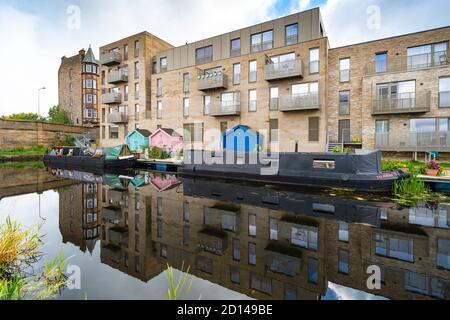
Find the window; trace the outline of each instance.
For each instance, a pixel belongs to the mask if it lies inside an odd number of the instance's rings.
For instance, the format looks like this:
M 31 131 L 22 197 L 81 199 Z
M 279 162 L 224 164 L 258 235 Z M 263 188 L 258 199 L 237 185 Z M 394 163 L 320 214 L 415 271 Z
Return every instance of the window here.
M 204 115 L 209 115 L 210 113 L 211 97 L 212 96 L 204 96 L 203 101 L 204 99 L 204 112 L 203 110 Z
M 264 32 L 251 35 L 251 53 L 257 52 L 270 49 L 273 47 L 273 30 L 272 30 Z
M 348 274 L 349 272 L 349 252 L 346 250 L 339 249 L 338 254 L 338 272 L 344 274 Z
M 311 142 L 318 142 L 320 141 L 319 128 L 319 123 L 320 121 L 319 117 L 309 117 L 308 120 L 308 126 L 309 124 L 308 131 L 308 141 Z
M 205 258 L 203 257 L 199 257 L 197 261 L 197 269 L 201 271 L 206 273 L 211 274 L 213 273 L 213 261 L 210 259 Z
M 119 137 L 119 127 L 116 125 L 110 125 L 109 128 L 109 138 L 112 139 L 118 139 Z
M 350 80 L 350 58 L 345 58 L 347 59 L 341 59 L 340 62 L 340 82 L 349 82 Z
M 240 261 L 240 240 L 236 239 L 233 239 L 232 245 L 233 249 L 233 260 L 238 261 Z
M 189 246 L 190 232 L 190 226 L 188 225 L 184 225 L 183 228 L 183 245 L 185 246 Z
M 135 119 L 137 121 L 139 121 L 140 117 L 140 106 L 139 104 L 135 104 L 135 111 L 134 109 Z
M 310 82 L 312 83 L 308 83 L 296 84 L 292 85 L 292 96 L 295 97 L 309 96 L 313 95 L 318 97 L 319 86 L 318 82 Z
M 340 222 L 339 227 L 339 241 L 346 242 L 350 241 L 349 240 L 349 227 L 348 223 L 344 222 Z
M 158 216 L 162 216 L 163 212 L 163 199 L 161 197 L 157 197 L 157 214 Z
M 162 57 L 164 58 L 160 58 L 160 72 L 166 72 L 167 70 L 167 57 Z
M 387 52 L 383 52 L 381 53 L 376 53 L 375 58 L 375 72 L 378 73 L 383 73 L 387 72 L 388 65 L 387 64 L 388 55 Z
M 240 92 L 230 92 L 226 93 L 221 94 L 221 110 L 225 112 L 228 111 L 233 111 L 237 110 L 240 106 Z
M 71 82 L 69 85 L 69 91 L 72 92 L 73 92 L 73 85 Z
M 163 79 L 157 79 L 157 94 L 156 92 L 157 97 L 162 96 L 163 85 L 162 80 Z
M 249 62 L 249 74 L 248 79 L 249 83 L 256 82 L 257 80 L 257 61 L 255 60 Z
M 240 284 L 240 273 L 238 269 L 231 267 L 230 268 L 230 281 L 235 284 Z
M 271 87 L 270 89 L 270 93 L 269 110 L 272 111 L 276 111 L 278 110 L 279 102 L 279 92 L 278 87 Z
M 187 223 L 189 223 L 190 219 L 190 206 L 188 202 L 184 202 L 183 205 L 183 221 Z
M 128 44 L 125 44 L 124 47 L 124 60 L 128 60 L 129 50 Z
M 279 55 L 273 56 L 271 56 L 270 59 L 272 63 L 277 65 L 285 63 L 290 61 L 294 61 L 296 58 L 296 54 L 294 53 L 288 53 L 286 54 Z M 282 68 L 285 66 L 283 65 L 278 68 Z
M 261 275 L 256 274 L 252 273 L 250 275 L 250 288 L 261 292 L 270 295 L 272 294 L 272 281 L 270 278 L 261 276 Z
M 432 277 L 427 276 L 412 272 L 405 272 L 405 290 L 423 295 L 434 297 L 440 299 L 445 299 L 445 284 L 442 280 Z
M 271 143 L 274 142 L 278 142 L 279 140 L 279 134 L 278 119 L 270 119 L 269 122 L 269 140 Z
M 248 217 L 248 232 L 249 236 L 251 236 L 255 237 L 256 235 L 257 226 L 256 225 L 256 215 L 252 214 L 249 214 Z
M 128 101 L 129 91 L 129 87 L 130 86 L 126 85 L 124 87 L 124 101 Z
M 167 258 L 167 253 L 168 255 L 167 248 L 166 246 L 161 246 L 160 249 L 160 257 L 163 258 Z
M 240 38 L 235 39 L 231 40 L 230 45 L 230 56 L 233 57 L 239 56 L 241 53 L 241 42 Z
M 439 78 L 439 107 L 450 107 L 450 77 Z
M 318 260 L 313 258 L 308 258 L 308 268 L 307 266 L 308 272 L 308 282 L 310 283 L 317 284 L 318 282 L 318 269 L 319 267 Z
M 444 65 L 448 64 L 448 42 L 439 43 L 426 45 L 410 48 L 408 48 L 407 53 L 407 69 L 410 70 L 415 69 L 426 68 L 434 66 Z
M 257 91 L 255 90 L 249 90 L 249 102 L 248 111 L 251 112 L 256 112 L 257 110 Z
M 284 287 L 285 295 L 284 293 L 285 300 L 297 300 L 297 287 L 294 286 L 290 284 L 286 283 Z
M 318 48 L 314 48 L 309 50 L 309 70 L 310 74 L 319 73 L 320 59 L 320 49 Z
M 106 74 L 104 70 L 101 72 L 101 84 L 104 85 L 105 85 L 105 80 Z
M 339 93 L 339 115 L 349 115 L 350 113 L 350 91 L 343 91 Z
M 106 139 L 106 128 L 103 124 L 102 129 L 102 139 Z
M 162 101 L 157 101 L 157 119 L 162 119 L 162 110 L 163 108 Z
M 134 48 L 135 58 L 138 58 L 140 54 L 140 41 L 138 40 L 137 39 L 134 43 Z
M 415 108 L 416 102 L 416 83 L 413 79 L 413 81 L 406 81 L 395 83 L 381 84 L 377 85 L 376 99 L 375 101 L 374 108 L 377 110 L 398 110 Z
M 73 78 L 73 69 L 69 69 L 69 80 L 72 80 Z
M 290 45 L 295 44 L 298 42 L 298 24 L 294 24 L 286 26 L 286 45 Z
M 269 239 L 272 240 L 278 240 L 278 219 L 271 218 L 269 221 Z
M 389 257 L 409 262 L 414 262 L 413 247 L 413 240 L 411 239 L 402 238 L 384 234 L 376 234 L 375 239 L 376 244 L 375 248 L 375 252 L 377 255 Z
M 189 73 L 184 73 L 183 76 L 183 92 L 185 93 L 189 92 L 189 88 L 190 78 Z
M 316 251 L 318 244 L 318 233 L 317 228 L 302 226 L 304 227 L 291 227 L 291 244 Z
M 239 85 L 240 83 L 241 66 L 240 63 L 233 65 L 233 85 Z
M 434 118 L 424 118 L 420 119 L 411 119 L 410 122 L 410 128 L 411 132 L 436 132 L 437 130 L 437 126 L 436 119 Z
M 437 266 L 444 269 L 449 270 L 450 270 L 450 239 L 438 239 L 437 256 Z
M 184 117 L 188 117 L 189 115 L 189 111 L 190 99 L 188 98 L 184 98 L 183 101 L 183 115 Z
M 251 265 L 256 266 L 256 244 L 253 243 L 249 243 L 248 246 L 248 263 Z
M 196 50 L 196 64 L 202 64 L 207 63 L 212 61 L 213 57 L 213 48 L 212 46 L 208 46 L 206 47 L 200 48 Z
M 140 75 L 140 64 L 139 62 L 135 62 L 134 65 L 134 75 L 135 79 L 138 79 Z
M 135 83 L 135 98 L 136 100 L 139 99 L 140 95 L 140 87 L 139 83 Z

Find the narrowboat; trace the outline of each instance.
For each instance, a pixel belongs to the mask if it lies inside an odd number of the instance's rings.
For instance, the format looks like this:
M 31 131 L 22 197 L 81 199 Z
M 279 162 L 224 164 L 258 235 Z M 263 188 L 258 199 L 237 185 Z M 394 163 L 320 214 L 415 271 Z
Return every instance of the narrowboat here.
M 49 153 L 44 156 L 44 164 L 48 167 L 59 167 L 94 168 L 98 169 L 109 168 L 135 168 L 137 160 L 135 156 L 130 151 L 127 145 L 121 145 L 113 148 L 99 148 L 77 147 L 53 147 Z
M 361 151 L 354 153 L 276 153 L 269 154 L 240 152 L 236 153 L 228 151 L 213 152 L 198 150 L 189 150 L 184 153 L 184 165 L 178 170 L 181 175 L 191 175 L 262 182 L 276 184 L 311 186 L 323 188 L 341 188 L 372 192 L 390 192 L 395 181 L 409 177 L 409 174 L 405 173 L 400 170 L 387 172 L 382 172 L 381 151 Z

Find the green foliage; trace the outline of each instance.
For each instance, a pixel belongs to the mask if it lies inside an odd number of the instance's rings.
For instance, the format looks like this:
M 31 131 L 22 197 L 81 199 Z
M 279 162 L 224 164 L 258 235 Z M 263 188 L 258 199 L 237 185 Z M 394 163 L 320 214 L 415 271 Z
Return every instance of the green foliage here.
M 65 142 L 65 146 L 69 147 L 71 146 L 75 146 L 76 137 L 75 137 L 71 135 L 69 136 L 67 136 Z
M 44 169 L 45 167 L 43 162 L 41 161 L 28 161 L 24 162 L 10 162 L 0 163 L 0 168 L 4 168 L 23 169 Z
M 51 107 L 48 113 L 48 117 L 47 120 L 49 123 L 58 124 L 71 124 L 68 114 L 65 110 L 62 109 L 58 106 L 55 106 Z
M 344 154 L 350 153 L 351 149 L 346 147 L 342 148 L 341 146 L 335 146 L 332 150 L 333 153 L 346 153 Z
M 169 159 L 171 155 L 161 148 L 157 147 L 151 147 L 149 151 L 149 158 L 152 159 Z
M 407 171 L 414 174 L 425 174 L 426 168 L 425 164 L 421 162 L 416 162 L 408 160 L 409 161 L 393 160 L 383 160 L 382 163 L 382 170 L 385 171 L 389 171 L 400 170 Z
M 14 114 L 7 116 L 4 117 L 5 120 L 13 120 L 32 121 L 42 121 L 46 120 L 38 115 L 39 114 L 33 113 L 16 113 L 18 114 Z
M 43 155 L 47 152 L 47 148 L 41 145 L 37 145 L 30 148 L 17 148 L 13 150 L 0 151 L 0 156 L 11 156 L 30 155 Z
M 169 284 L 168 293 L 168 300 L 177 300 L 183 297 L 183 295 L 187 293 L 191 290 L 193 278 L 191 275 L 189 278 L 189 272 L 190 268 L 189 265 L 184 273 L 184 261 L 182 264 L 181 271 L 182 275 L 178 278 L 178 282 L 174 279 L 174 275 L 173 268 L 169 265 L 167 265 L 167 269 L 165 273 L 166 278 Z

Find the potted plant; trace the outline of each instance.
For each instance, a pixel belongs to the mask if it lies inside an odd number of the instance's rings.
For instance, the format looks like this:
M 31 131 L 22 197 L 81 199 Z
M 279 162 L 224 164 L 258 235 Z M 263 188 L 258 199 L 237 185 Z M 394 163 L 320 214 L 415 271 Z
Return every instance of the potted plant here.
M 432 160 L 427 163 L 426 172 L 426 174 L 429 176 L 437 176 L 440 170 L 440 166 L 439 163 L 433 160 Z

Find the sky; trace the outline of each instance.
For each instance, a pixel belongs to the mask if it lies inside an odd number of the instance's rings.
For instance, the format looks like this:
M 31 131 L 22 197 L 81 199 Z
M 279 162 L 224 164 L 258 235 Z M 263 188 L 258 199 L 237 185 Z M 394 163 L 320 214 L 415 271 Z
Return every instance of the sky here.
M 98 48 L 111 42 L 146 30 L 176 46 L 227 32 L 307 9 L 320 6 L 330 44 L 334 47 L 450 25 L 450 2 L 446 0 L 180 0 L 135 0 L 131 1 L 113 0 L 0 0 L 0 70 L 3 75 L 0 79 L 0 116 L 21 112 L 37 112 L 38 98 L 38 88 L 47 87 L 41 94 L 41 111 L 44 116 L 50 107 L 58 103 L 57 75 L 62 56 L 73 56 L 82 48 L 87 49 L 91 44 L 98 59 Z

